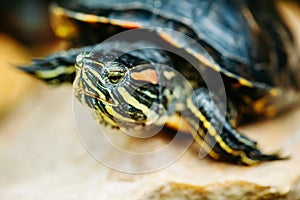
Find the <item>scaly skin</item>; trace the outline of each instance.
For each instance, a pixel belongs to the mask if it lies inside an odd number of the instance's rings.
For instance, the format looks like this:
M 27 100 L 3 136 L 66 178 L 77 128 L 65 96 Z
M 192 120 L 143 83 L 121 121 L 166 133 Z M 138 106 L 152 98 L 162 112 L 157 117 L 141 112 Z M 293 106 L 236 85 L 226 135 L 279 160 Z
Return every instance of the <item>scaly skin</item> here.
M 195 139 L 208 154 L 211 158 L 239 164 L 251 165 L 266 161 L 284 159 L 276 154 L 266 154 L 260 151 L 255 142 L 244 136 L 231 126 L 229 121 L 237 117 L 230 115 L 232 107 L 220 102 L 214 94 L 209 92 L 205 85 L 198 85 L 195 89 L 188 87 L 188 83 L 172 66 L 171 59 L 164 50 L 152 49 L 140 49 L 129 52 L 125 51 L 130 47 L 143 47 L 145 43 L 128 43 L 116 41 L 102 46 L 91 52 L 79 54 L 75 62 L 75 57 L 79 50 L 73 50 L 74 56 L 68 56 L 64 60 L 64 54 L 60 53 L 50 56 L 42 61 L 35 61 L 31 67 L 22 69 L 49 83 L 59 83 L 68 80 L 73 83 L 75 70 L 70 70 L 72 63 L 76 63 L 76 77 L 74 83 L 76 97 L 93 111 L 99 122 L 115 128 L 132 129 L 142 129 L 146 126 L 161 125 L 161 119 L 180 112 L 182 118 L 189 124 L 190 130 Z M 223 107 L 227 107 L 228 114 L 223 112 Z M 69 63 L 65 61 L 69 58 Z

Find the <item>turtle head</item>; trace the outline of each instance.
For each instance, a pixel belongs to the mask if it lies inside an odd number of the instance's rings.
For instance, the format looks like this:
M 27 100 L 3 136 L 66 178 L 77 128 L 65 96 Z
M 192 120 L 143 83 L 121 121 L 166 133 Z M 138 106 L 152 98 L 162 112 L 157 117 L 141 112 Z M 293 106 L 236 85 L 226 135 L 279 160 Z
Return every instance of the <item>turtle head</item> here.
M 118 57 L 115 52 L 111 51 L 106 53 L 100 52 L 83 53 L 77 56 L 76 65 L 76 77 L 74 82 L 75 96 L 81 103 L 86 105 L 92 109 L 95 113 L 100 122 L 103 122 L 117 128 L 136 128 L 155 123 L 162 116 L 162 102 L 161 87 L 159 83 L 159 74 L 153 65 L 137 58 L 130 58 L 125 54 Z

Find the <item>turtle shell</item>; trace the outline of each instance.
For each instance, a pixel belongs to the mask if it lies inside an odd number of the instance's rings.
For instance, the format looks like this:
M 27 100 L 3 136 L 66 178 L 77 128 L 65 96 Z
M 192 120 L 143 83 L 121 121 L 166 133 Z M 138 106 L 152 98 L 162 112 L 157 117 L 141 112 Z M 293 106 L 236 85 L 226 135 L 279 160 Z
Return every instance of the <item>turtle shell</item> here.
M 98 42 L 125 29 L 136 28 L 147 28 L 152 27 L 167 28 L 156 32 L 159 36 L 172 45 L 185 50 L 213 69 L 221 72 L 227 76 L 237 80 L 242 85 L 269 90 L 275 87 L 293 87 L 299 85 L 290 71 L 289 58 L 294 48 L 292 37 L 280 18 L 276 9 L 274 0 L 269 2 L 230 0 L 184 0 L 179 3 L 172 0 L 142 0 L 138 1 L 132 0 L 118 1 L 120 0 L 109 0 L 95 1 L 82 0 L 59 1 L 50 7 L 56 18 L 64 18 L 72 21 L 71 29 L 69 36 L 77 32 L 80 36 L 78 40 L 83 46 L 91 40 L 84 37 L 97 38 L 92 42 Z M 176 30 L 187 35 L 195 40 L 205 48 L 199 50 L 179 35 L 166 31 L 166 29 Z M 96 27 L 101 27 L 99 31 L 92 30 Z M 56 27 L 55 29 L 58 34 L 60 29 Z M 66 28 L 66 23 L 62 23 Z
M 256 149 L 256 143 L 239 134 L 234 128 L 239 122 L 249 121 L 249 117 L 273 116 L 290 104 L 295 102 L 299 96 L 288 95 L 287 88 L 294 91 L 300 88 L 299 69 L 295 67 L 300 62 L 292 35 L 281 19 L 276 9 L 276 1 L 240 0 L 184 0 L 179 3 L 173 0 L 143 0 L 139 1 L 127 0 L 105 0 L 99 1 L 91 0 L 64 0 L 55 2 L 51 7 L 53 17 L 52 22 L 56 34 L 70 40 L 73 49 L 51 55 L 42 60 L 35 61 L 32 67 L 24 70 L 35 75 L 39 78 L 51 83 L 72 82 L 75 74 L 74 87 L 77 91 L 76 97 L 95 111 L 97 119 L 114 127 L 119 127 L 116 121 L 121 121 L 124 126 L 135 127 L 138 121 L 141 128 L 151 123 L 147 114 L 152 106 L 152 102 L 157 102 L 167 111 L 168 117 L 165 125 L 175 129 L 180 129 L 180 118 L 187 122 L 182 131 L 189 131 L 195 134 L 196 141 L 211 146 L 203 140 L 207 135 L 219 144 L 214 148 L 205 148 L 212 158 L 240 162 L 251 165 L 259 161 L 283 159 L 276 154 L 266 155 Z M 156 58 L 157 50 L 152 54 L 145 52 L 128 56 L 132 51 L 131 45 L 136 44 L 139 50 L 144 48 L 144 40 L 154 35 L 159 41 L 158 47 L 165 45 L 180 50 L 197 62 L 196 70 L 214 75 L 220 72 L 225 88 L 220 87 L 215 79 L 211 79 L 216 89 L 212 93 L 205 81 L 190 66 L 186 58 L 170 54 L 166 50 L 164 58 L 170 56 L 170 66 L 178 70 L 191 83 L 191 79 L 196 80 L 196 84 L 191 90 L 179 78 L 162 66 L 168 66 L 169 62 L 144 68 L 135 68 L 136 64 L 129 65 L 132 61 L 142 65 Z M 116 39 L 110 43 L 100 43 L 107 38 L 128 29 L 142 28 L 136 43 L 127 40 L 121 47 L 113 48 L 122 42 Z M 141 94 L 126 80 L 144 81 L 148 83 L 148 87 L 144 87 Z M 224 123 L 220 116 L 223 110 L 227 112 L 224 132 L 219 132 L 219 123 Z M 173 88 L 168 88 L 160 95 L 161 88 L 158 79 L 173 86 Z M 173 99 L 184 105 L 182 115 L 178 114 Z M 129 67 L 130 78 L 124 78 L 125 70 L 122 61 Z M 107 65 L 102 63 L 103 59 L 100 53 L 104 51 L 109 61 Z M 218 101 L 218 97 L 223 95 L 229 98 L 229 102 Z M 112 96 L 120 97 L 120 102 L 115 104 L 111 103 Z M 113 83 L 120 84 L 114 88 L 100 86 Z M 175 98 L 175 92 L 182 94 L 181 98 Z M 216 104 L 209 103 L 216 97 Z M 84 90 L 84 84 L 92 90 Z M 91 77 L 87 76 L 83 77 L 85 73 L 90 73 Z M 118 62 L 110 62 L 110 60 L 118 59 Z M 43 64 L 48 67 L 42 69 Z M 161 74 L 162 79 L 157 78 Z M 94 85 L 100 85 L 99 89 Z

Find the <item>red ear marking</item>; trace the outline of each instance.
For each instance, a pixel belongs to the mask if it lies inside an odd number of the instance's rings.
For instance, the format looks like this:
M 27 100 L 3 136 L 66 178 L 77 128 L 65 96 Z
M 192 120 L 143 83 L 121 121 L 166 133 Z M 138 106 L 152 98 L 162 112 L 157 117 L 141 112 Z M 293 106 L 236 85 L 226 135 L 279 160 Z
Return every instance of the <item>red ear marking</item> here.
M 155 84 L 159 83 L 158 82 L 158 77 L 156 71 L 152 69 L 147 69 L 139 72 L 135 72 L 131 73 L 131 77 L 136 80 L 140 81 L 144 81 L 149 82 Z

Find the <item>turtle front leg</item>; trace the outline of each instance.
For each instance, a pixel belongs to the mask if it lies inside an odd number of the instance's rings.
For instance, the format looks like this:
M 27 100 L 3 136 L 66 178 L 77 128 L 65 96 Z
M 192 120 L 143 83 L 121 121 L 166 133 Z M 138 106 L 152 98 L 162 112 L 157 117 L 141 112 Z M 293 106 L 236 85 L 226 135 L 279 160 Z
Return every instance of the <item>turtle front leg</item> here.
M 193 95 L 186 101 L 187 108 L 185 114 L 188 122 L 193 129 L 192 131 L 195 139 L 210 157 L 215 158 L 213 159 L 245 165 L 251 165 L 259 163 L 263 161 L 269 161 L 285 159 L 276 154 L 265 154 L 258 149 L 256 143 L 240 133 L 234 128 L 233 128 L 229 122 L 228 115 L 222 113 L 220 102 L 216 101 L 212 101 L 209 93 L 207 89 L 202 88 L 195 91 Z
M 53 85 L 67 82 L 69 83 L 73 83 L 75 76 L 76 71 L 75 68 L 76 57 L 83 52 L 88 52 L 92 51 L 95 46 L 94 44 L 93 46 L 89 46 L 81 48 L 71 49 L 67 51 L 60 51 L 56 53 L 51 54 L 44 58 L 40 59 L 33 59 L 31 64 L 28 66 L 19 66 L 18 68 L 23 71 L 49 84 Z

